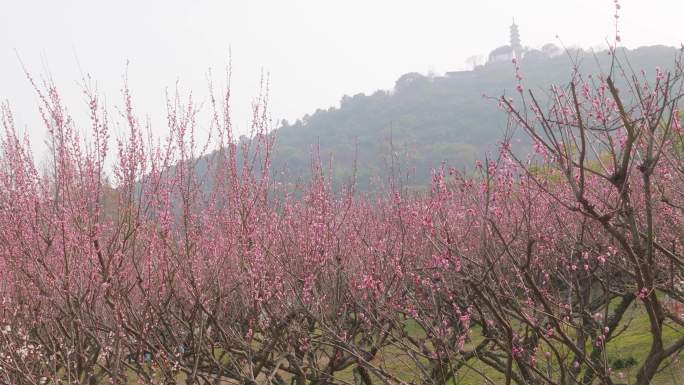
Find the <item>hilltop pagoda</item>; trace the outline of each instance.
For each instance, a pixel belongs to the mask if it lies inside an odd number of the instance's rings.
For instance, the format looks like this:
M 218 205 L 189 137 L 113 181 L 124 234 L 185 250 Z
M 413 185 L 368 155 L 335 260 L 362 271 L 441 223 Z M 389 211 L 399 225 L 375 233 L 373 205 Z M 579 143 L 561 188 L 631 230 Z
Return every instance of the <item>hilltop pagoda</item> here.
M 488 63 L 507 61 L 509 61 L 515 58 L 520 59 L 524 56 L 525 51 L 521 43 L 520 35 L 518 26 L 513 19 L 513 23 L 510 27 L 510 44 L 499 47 L 493 50 L 489 55 Z

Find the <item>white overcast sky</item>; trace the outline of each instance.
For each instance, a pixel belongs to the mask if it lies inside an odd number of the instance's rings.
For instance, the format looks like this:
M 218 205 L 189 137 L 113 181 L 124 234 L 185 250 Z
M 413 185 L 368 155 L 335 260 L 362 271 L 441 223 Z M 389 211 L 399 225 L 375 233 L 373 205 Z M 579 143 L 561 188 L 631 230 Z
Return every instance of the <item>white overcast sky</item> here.
M 200 99 L 206 95 L 206 72 L 211 66 L 219 83 L 231 47 L 233 62 L 233 116 L 239 131 L 247 125 L 250 102 L 257 93 L 261 70 L 270 74 L 272 115 L 274 119 L 294 120 L 317 109 L 337 105 L 342 95 L 391 88 L 398 77 L 407 72 L 441 72 L 466 68 L 465 59 L 472 55 L 486 56 L 490 50 L 508 42 L 509 26 L 513 17 L 519 25 L 523 45 L 537 48 L 559 36 L 567 46 L 604 47 L 614 34 L 613 0 L 449 0 L 350 0 L 338 1 L 316 0 L 115 0 L 0 0 L 0 99 L 8 99 L 12 105 L 21 129 L 28 131 L 33 141 L 40 140 L 44 130 L 36 125 L 36 99 L 23 75 L 17 54 L 33 74 L 40 75 L 49 71 L 69 102 L 81 103 L 77 83 L 80 69 L 92 75 L 110 106 L 121 105 L 120 89 L 126 61 L 130 62 L 128 73 L 139 115 L 150 115 L 157 134 L 164 134 L 164 88 L 173 87 L 177 78 L 184 89 L 193 89 Z M 620 23 L 624 45 L 633 48 L 644 45 L 663 44 L 678 47 L 683 40 L 684 0 L 623 0 Z

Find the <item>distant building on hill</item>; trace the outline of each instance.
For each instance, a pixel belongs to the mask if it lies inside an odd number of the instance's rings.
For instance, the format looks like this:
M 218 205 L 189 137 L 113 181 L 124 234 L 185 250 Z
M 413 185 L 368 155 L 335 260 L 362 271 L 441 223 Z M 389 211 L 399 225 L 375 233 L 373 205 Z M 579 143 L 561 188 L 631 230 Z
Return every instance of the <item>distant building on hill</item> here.
M 445 75 L 447 78 L 454 79 L 472 79 L 476 77 L 475 72 L 471 70 L 465 70 L 461 71 L 454 71 L 446 72 Z
M 488 63 L 500 62 L 505 61 L 510 61 L 515 58 L 520 60 L 524 56 L 525 50 L 521 44 L 520 36 L 518 26 L 514 20 L 510 28 L 510 44 L 499 47 L 493 50 L 489 55 Z

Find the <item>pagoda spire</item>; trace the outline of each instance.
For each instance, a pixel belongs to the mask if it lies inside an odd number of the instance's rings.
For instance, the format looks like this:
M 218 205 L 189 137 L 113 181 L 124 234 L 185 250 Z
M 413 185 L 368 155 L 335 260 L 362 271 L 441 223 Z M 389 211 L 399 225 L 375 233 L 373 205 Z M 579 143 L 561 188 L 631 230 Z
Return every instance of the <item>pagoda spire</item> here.
M 523 50 L 521 43 L 520 37 L 519 30 L 514 18 L 512 24 L 510 27 L 510 45 L 512 49 L 513 49 L 515 53 L 517 58 L 521 58 Z

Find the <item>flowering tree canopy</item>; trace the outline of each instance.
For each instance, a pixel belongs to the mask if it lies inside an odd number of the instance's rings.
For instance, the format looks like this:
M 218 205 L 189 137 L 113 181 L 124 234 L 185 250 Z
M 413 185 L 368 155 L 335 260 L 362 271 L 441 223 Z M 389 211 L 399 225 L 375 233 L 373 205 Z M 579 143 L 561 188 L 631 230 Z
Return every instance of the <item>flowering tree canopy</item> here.
M 684 346 L 684 161 L 684 139 L 679 111 L 684 69 L 679 58 L 671 69 L 637 74 L 617 58 L 607 74 L 584 75 L 577 69 L 566 86 L 551 86 L 544 101 L 523 86 L 522 70 L 516 66 L 519 93 L 497 99 L 510 123 L 497 156 L 478 162 L 472 175 L 445 168 L 435 169 L 429 193 L 413 195 L 396 187 L 374 195 L 357 195 L 353 185 L 335 192 L 320 165 L 313 161 L 311 180 L 296 190 L 274 183 L 270 177 L 270 154 L 277 138 L 270 131 L 266 97 L 255 103 L 250 140 L 236 141 L 232 134 L 227 94 L 211 99 L 211 129 L 219 150 L 209 155 L 208 170 L 199 173 L 197 164 L 207 150 L 194 141 L 199 111 L 191 98 L 171 97 L 168 102 L 168 138 L 163 142 L 145 141 L 146 128 L 137 117 L 128 87 L 124 87 L 122 116 L 129 134 L 109 148 L 111 119 L 94 90 L 84 89 L 91 117 L 86 130 L 71 117 L 54 84 L 33 82 L 50 142 L 49 167 L 37 167 L 28 143 L 17 134 L 9 105 L 3 104 L 0 164 L 0 382 L 11 384 L 373 384 L 446 384 L 468 379 L 488 384 L 618 384 L 633 378 L 636 384 L 647 384 L 664 368 L 680 366 L 677 359 Z M 637 317 L 649 338 L 644 356 L 627 375 L 619 370 L 610 354 Z M 534 151 L 524 157 L 510 150 L 510 139 L 521 134 L 531 139 Z M 116 159 L 109 173 L 106 161 Z

